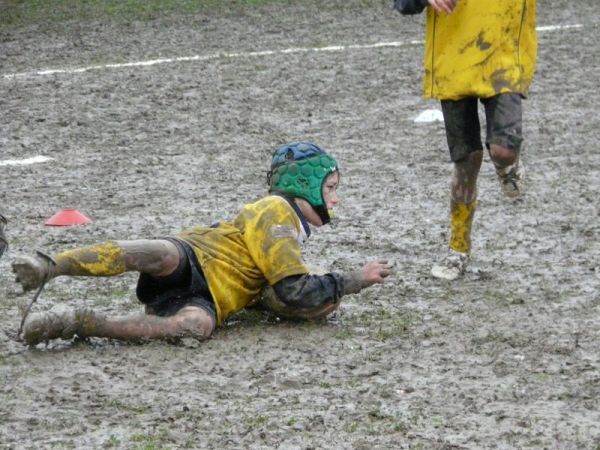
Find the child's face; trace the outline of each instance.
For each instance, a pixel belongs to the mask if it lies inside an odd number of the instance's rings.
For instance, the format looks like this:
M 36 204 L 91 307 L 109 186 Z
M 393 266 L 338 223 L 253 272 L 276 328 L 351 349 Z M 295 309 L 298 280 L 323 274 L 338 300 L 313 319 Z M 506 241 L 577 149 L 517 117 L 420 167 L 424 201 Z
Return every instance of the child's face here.
M 337 190 L 339 183 L 339 174 L 335 171 L 327 177 L 323 185 L 323 196 L 327 209 L 330 210 L 339 203 L 339 198 L 337 194 Z M 310 204 L 309 202 L 301 198 L 295 198 L 295 202 L 299 206 L 307 221 L 314 226 L 322 226 L 323 222 L 317 213 Z M 331 210 L 329 213 L 332 216 Z
M 323 186 L 323 196 L 327 209 L 331 209 L 338 204 L 339 198 L 337 193 L 337 189 L 339 185 L 339 174 L 337 171 L 332 173 L 327 177 Z

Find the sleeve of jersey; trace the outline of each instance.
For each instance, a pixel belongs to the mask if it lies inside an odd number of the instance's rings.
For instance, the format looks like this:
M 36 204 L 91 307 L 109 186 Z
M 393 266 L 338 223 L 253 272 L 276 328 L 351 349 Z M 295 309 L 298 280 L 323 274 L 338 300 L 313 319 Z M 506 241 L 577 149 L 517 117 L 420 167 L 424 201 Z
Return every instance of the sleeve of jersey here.
M 343 290 L 344 282 L 343 276 L 334 272 L 323 275 L 299 275 L 287 277 L 274 284 L 273 287 L 279 299 L 290 306 L 297 307 L 309 307 L 321 305 L 327 303 L 336 303 L 344 294 Z
M 273 285 L 283 278 L 294 275 L 310 273 L 302 258 L 300 245 L 298 240 L 300 223 L 294 211 L 284 202 L 274 202 L 268 207 L 258 211 L 254 218 L 247 223 L 244 235 L 248 249 L 256 264 L 270 285 Z

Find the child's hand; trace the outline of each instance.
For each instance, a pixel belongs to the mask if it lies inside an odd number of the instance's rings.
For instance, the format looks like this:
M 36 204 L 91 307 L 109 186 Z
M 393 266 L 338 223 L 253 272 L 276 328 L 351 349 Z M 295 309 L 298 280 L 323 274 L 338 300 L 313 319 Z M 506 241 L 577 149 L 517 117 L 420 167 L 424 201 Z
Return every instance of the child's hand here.
M 384 279 L 391 274 L 392 265 L 388 264 L 388 260 L 378 260 L 376 261 L 371 261 L 364 265 L 361 271 L 363 286 L 366 287 L 376 283 L 383 283 Z
M 445 12 L 451 14 L 457 4 L 458 0 L 428 0 L 430 5 L 435 11 L 440 12 Z

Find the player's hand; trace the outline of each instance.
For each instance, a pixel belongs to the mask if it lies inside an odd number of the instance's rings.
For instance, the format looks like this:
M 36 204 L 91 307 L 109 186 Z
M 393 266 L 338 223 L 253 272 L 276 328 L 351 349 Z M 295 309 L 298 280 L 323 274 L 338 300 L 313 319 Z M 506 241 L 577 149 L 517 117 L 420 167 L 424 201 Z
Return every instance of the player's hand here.
M 388 262 L 387 260 L 378 260 L 376 261 L 371 261 L 364 265 L 361 271 L 362 280 L 364 286 L 369 286 L 376 283 L 383 283 L 384 279 L 390 275 L 392 270 L 392 266 Z
M 440 12 L 445 12 L 451 14 L 455 8 L 459 0 L 428 0 L 429 4 L 435 11 Z

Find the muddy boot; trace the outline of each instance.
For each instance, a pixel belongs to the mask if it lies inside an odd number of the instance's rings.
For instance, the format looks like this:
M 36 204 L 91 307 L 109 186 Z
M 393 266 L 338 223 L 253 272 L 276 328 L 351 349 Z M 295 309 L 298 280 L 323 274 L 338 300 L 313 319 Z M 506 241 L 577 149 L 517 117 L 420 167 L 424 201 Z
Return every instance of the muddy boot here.
M 4 216 L 0 214 L 0 256 L 1 258 L 3 254 L 8 248 L 8 242 L 6 238 L 4 230 L 7 223 L 7 220 Z
M 23 331 L 23 338 L 27 344 L 32 345 L 58 338 L 65 339 L 71 339 L 76 335 L 82 338 L 93 336 L 96 330 L 98 323 L 104 318 L 88 308 L 78 308 L 74 309 L 60 308 L 55 308 L 47 312 L 32 314 L 25 324 Z
M 431 268 L 431 274 L 437 278 L 452 281 L 457 279 L 464 274 L 469 260 L 469 254 L 458 252 L 452 249 L 448 249 L 447 252 L 442 259 Z
M 15 275 L 15 281 L 22 285 L 24 292 L 37 288 L 52 277 L 52 269 L 56 264 L 51 257 L 38 251 L 35 257 L 31 257 L 27 256 L 18 258 L 12 263 L 12 270 Z
M 497 177 L 500 183 L 501 189 L 505 196 L 514 199 L 523 195 L 525 190 L 525 179 L 524 174 L 525 172 L 523 164 L 518 159 L 515 163 L 505 168 L 496 168 Z

